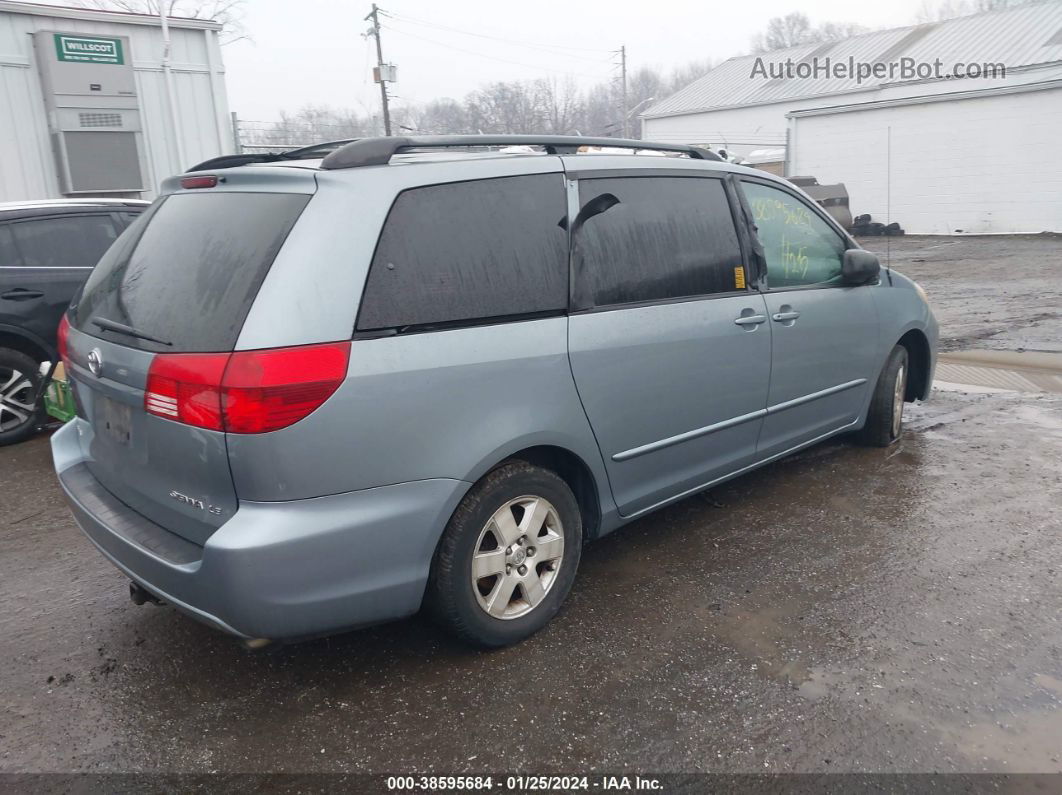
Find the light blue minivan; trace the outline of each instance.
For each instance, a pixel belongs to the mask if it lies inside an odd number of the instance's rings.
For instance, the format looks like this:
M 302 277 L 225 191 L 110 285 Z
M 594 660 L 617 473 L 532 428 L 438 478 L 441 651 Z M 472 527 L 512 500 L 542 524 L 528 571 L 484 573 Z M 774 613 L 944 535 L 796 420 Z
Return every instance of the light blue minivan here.
M 192 173 L 166 181 L 160 198 L 115 242 L 64 319 L 59 339 L 79 414 L 52 438 L 55 467 L 77 522 L 102 553 L 130 578 L 134 602 L 164 602 L 247 641 L 294 640 L 407 616 L 424 608 L 469 642 L 488 647 L 518 642 L 549 622 L 569 593 L 584 544 L 642 515 L 832 436 L 851 432 L 869 444 L 887 446 L 900 436 L 904 402 L 929 397 L 938 328 L 919 285 L 881 266 L 802 192 L 781 178 L 719 161 L 705 149 L 640 142 L 540 136 L 359 139 L 320 159 Z

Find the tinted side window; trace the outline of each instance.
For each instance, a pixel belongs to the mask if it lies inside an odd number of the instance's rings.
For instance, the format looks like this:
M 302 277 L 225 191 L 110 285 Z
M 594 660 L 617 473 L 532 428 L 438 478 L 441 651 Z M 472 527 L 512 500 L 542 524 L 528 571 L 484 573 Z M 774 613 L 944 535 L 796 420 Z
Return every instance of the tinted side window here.
M 619 202 L 587 220 L 578 232 L 582 277 L 587 281 L 593 304 L 597 306 L 702 295 L 745 289 L 745 277 L 739 244 L 722 180 L 708 178 L 628 177 L 584 180 L 580 181 L 580 206 L 604 194 L 611 194 Z
M 764 249 L 768 272 L 768 286 L 772 288 L 812 285 L 840 281 L 845 244 L 841 237 L 821 218 L 803 202 L 784 191 L 760 184 L 745 182 L 742 186 L 752 210 L 758 237 Z
M 431 186 L 404 191 L 396 200 L 385 223 L 371 266 L 359 312 L 358 329 L 367 330 L 508 316 L 566 309 L 568 296 L 566 210 L 563 176 L 559 174 L 543 174 Z
M 24 265 L 28 267 L 93 267 L 118 236 L 110 214 L 99 215 L 69 216 L 30 220 L 14 223 L 10 226 Z
M 0 227 L 0 266 L 9 267 L 14 267 L 22 264 L 20 255 L 14 245 L 13 235 L 8 225 L 4 225 Z

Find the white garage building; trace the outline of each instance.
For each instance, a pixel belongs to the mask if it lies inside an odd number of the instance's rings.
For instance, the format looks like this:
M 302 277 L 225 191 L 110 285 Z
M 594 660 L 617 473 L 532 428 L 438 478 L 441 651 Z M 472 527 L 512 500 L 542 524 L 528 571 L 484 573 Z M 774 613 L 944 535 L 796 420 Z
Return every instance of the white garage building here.
M 707 144 L 742 154 L 770 148 L 785 148 L 785 174 L 815 176 L 821 184 L 846 183 L 853 214 L 870 213 L 877 220 L 898 222 L 911 234 L 1062 232 L 1062 2 L 1052 0 L 940 22 L 870 33 L 835 42 L 803 46 L 765 54 L 756 75 L 757 55 L 727 60 L 704 77 L 647 110 L 644 119 L 643 137 L 653 141 Z M 932 64 L 939 60 L 941 77 L 892 75 L 859 80 L 854 76 L 821 73 L 828 58 L 831 65 L 886 64 Z M 1003 65 L 1005 74 L 947 79 L 960 68 L 985 71 L 985 65 Z M 817 62 L 820 74 L 800 77 Z M 789 63 L 793 76 L 778 77 Z
M 100 196 L 153 198 L 161 180 L 206 159 L 234 151 L 218 35 L 222 25 L 209 20 L 169 19 L 170 58 L 164 58 L 164 38 L 159 16 L 58 7 L 0 0 L 0 202 L 51 198 Z

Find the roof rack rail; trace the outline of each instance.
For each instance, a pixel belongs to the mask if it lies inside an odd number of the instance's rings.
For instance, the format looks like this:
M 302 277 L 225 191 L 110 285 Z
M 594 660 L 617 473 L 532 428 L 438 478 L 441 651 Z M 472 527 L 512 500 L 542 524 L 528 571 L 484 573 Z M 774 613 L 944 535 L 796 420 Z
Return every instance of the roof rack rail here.
M 248 165 L 265 164 L 284 161 L 322 157 L 342 146 L 351 143 L 354 139 L 342 139 L 342 140 L 322 142 L 295 149 L 279 152 L 270 152 L 246 153 L 218 156 L 199 163 L 187 169 L 186 173 L 204 170 L 214 170 Z
M 684 154 L 693 159 L 708 160 L 722 160 L 717 154 L 709 150 L 688 145 L 658 143 L 629 139 L 547 135 L 466 135 L 364 138 L 349 143 L 328 154 L 320 164 L 323 169 L 341 169 L 388 164 L 393 155 L 419 149 L 488 146 L 542 146 L 548 154 L 575 154 L 579 147 L 588 146 L 669 152 Z

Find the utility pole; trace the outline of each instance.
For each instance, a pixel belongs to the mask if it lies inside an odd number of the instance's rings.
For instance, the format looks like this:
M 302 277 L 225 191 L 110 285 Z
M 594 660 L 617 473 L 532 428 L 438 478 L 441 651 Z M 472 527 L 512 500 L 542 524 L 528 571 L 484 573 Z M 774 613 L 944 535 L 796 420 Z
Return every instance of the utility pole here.
M 387 83 L 384 79 L 385 71 L 385 64 L 383 60 L 380 27 L 378 16 L 379 9 L 373 2 L 371 13 L 365 17 L 365 21 L 371 18 L 373 25 L 372 34 L 375 38 L 378 58 L 377 74 L 380 85 L 382 104 L 382 112 L 385 135 L 391 137 L 391 128 L 388 101 Z
M 627 83 L 627 63 L 625 45 L 622 45 L 619 52 L 620 56 L 622 103 L 622 126 L 623 138 L 630 139 L 628 104 Z
M 233 111 L 230 115 L 231 119 L 232 136 L 234 149 L 234 154 L 242 154 L 243 150 L 242 145 L 239 127 L 239 121 L 237 112 Z

